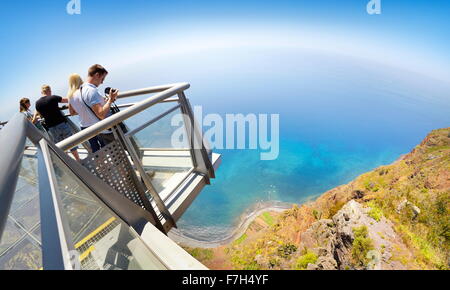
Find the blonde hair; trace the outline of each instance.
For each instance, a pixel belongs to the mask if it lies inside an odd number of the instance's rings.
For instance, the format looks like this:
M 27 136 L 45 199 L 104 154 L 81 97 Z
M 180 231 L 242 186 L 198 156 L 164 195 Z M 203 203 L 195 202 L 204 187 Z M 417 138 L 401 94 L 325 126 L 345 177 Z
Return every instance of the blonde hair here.
M 47 89 L 48 90 L 52 88 L 48 85 L 43 85 L 41 88 L 41 92 L 42 94 L 46 93 Z
M 79 90 L 83 82 L 82 78 L 77 74 L 72 74 L 69 78 L 69 90 L 67 96 L 68 99 L 71 99 L 77 90 Z

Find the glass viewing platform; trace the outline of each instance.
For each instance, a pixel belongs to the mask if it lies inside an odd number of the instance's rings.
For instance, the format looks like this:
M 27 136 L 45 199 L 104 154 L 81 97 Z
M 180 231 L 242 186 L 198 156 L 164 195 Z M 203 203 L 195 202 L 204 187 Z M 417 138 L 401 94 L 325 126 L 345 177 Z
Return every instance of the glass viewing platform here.
M 135 102 L 119 106 L 121 111 L 85 130 L 81 131 L 69 117 L 69 122 L 76 134 L 57 144 L 52 143 L 21 114 L 14 116 L 0 131 L 0 143 L 2 147 L 0 159 L 0 269 L 35 270 L 69 269 L 123 270 L 130 269 L 207 269 L 166 236 L 203 188 L 210 183 L 221 161 L 221 156 L 210 151 L 205 144 L 184 91 L 189 88 L 189 84 L 183 83 L 155 87 L 122 93 L 118 99 L 132 98 Z M 111 130 L 115 137 L 114 141 L 96 153 L 92 153 L 87 140 L 107 130 Z M 182 128 L 185 138 L 174 148 L 171 139 L 175 130 Z M 77 162 L 65 153 L 75 146 L 79 147 L 81 162 Z M 179 116 L 179 126 L 175 128 L 171 123 Z

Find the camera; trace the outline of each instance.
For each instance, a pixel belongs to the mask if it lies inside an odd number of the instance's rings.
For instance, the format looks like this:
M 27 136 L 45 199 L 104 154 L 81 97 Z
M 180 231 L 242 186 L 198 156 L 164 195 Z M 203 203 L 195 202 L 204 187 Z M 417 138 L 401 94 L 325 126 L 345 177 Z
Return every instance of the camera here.
M 105 94 L 108 95 L 111 93 L 113 93 L 117 91 L 117 89 L 114 89 L 110 87 L 107 87 L 105 90 Z

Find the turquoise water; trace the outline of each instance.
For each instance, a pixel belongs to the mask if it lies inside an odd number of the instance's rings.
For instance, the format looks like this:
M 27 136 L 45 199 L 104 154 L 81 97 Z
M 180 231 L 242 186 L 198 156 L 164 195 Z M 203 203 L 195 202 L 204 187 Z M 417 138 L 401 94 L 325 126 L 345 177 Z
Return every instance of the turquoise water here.
M 193 105 L 202 105 L 204 113 L 216 113 L 223 116 L 228 113 L 255 113 L 280 114 L 280 154 L 278 160 L 261 162 L 259 150 L 214 150 L 222 155 L 222 164 L 210 186 L 204 189 L 178 223 L 179 229 L 185 234 L 200 240 L 219 240 L 227 236 L 237 224 L 242 214 L 258 202 L 277 201 L 292 203 L 301 203 L 339 185 L 347 183 L 359 175 L 382 165 L 391 163 L 412 149 L 432 130 L 450 125 L 450 86 L 423 76 L 400 70 L 341 56 L 325 55 L 295 50 L 267 51 L 255 49 L 247 52 L 228 51 L 217 51 L 211 55 L 194 55 L 180 59 L 178 68 L 167 70 L 162 59 L 160 63 L 143 64 L 141 74 L 145 74 L 156 83 L 174 83 L 173 79 L 191 82 L 192 87 L 186 92 Z M 129 75 L 130 81 L 125 83 L 131 88 L 143 85 L 133 84 L 132 79 L 138 78 L 138 73 Z

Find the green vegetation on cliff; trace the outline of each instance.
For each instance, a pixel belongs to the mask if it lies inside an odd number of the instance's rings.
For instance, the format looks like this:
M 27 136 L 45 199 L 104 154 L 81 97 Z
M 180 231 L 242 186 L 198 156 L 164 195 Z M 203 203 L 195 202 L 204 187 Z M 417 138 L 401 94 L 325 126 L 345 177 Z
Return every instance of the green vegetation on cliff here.
M 305 270 L 309 264 L 315 264 L 318 258 L 316 254 L 312 252 L 308 251 L 306 251 L 306 253 L 298 258 L 294 266 L 294 270 Z
M 365 200 L 371 200 L 368 205 L 372 208 L 371 215 L 375 220 L 384 215 L 394 223 L 396 231 L 400 234 L 403 240 L 414 252 L 415 260 L 420 268 L 447 268 L 450 250 L 450 217 L 449 213 L 450 199 L 450 146 L 449 129 L 434 130 L 426 139 L 409 154 L 395 164 L 379 168 L 360 177 L 356 180 L 354 186 L 358 188 L 364 187 Z M 367 190 L 367 184 L 372 185 Z
M 395 239 L 391 237 L 391 242 L 387 241 L 389 235 L 381 229 L 376 235 L 377 241 L 372 240 L 374 233 L 369 237 L 364 227 L 354 228 L 350 253 L 341 253 L 356 262 L 355 267 L 369 263 L 371 267 L 389 267 L 393 269 L 449 269 L 450 255 L 450 128 L 432 131 L 414 150 L 391 165 L 383 166 L 360 176 L 350 183 L 330 190 L 313 202 L 300 206 L 296 206 L 275 217 L 267 213 L 260 217 L 264 226 L 258 225 L 258 231 L 251 230 L 242 238 L 226 247 L 224 253 L 235 269 L 306 269 L 308 265 L 318 262 L 319 253 L 301 247 L 303 234 L 308 230 L 314 232 L 311 237 L 318 236 L 316 248 L 323 252 L 327 250 L 326 245 L 322 243 L 330 238 L 336 226 L 331 219 L 352 200 L 362 205 L 369 219 L 368 227 L 393 228 Z M 347 263 L 340 265 L 343 261 L 331 261 L 330 267 L 345 268 L 352 268 L 352 264 Z M 375 243 L 378 254 L 369 262 L 368 254 L 373 252 Z M 323 220 L 323 226 L 310 227 Z M 328 262 L 321 260 L 322 265 Z
M 368 237 L 368 230 L 366 226 L 362 226 L 357 228 L 353 228 L 354 238 L 352 246 L 352 256 L 355 260 L 355 262 L 361 265 L 367 265 L 369 261 L 367 257 L 369 252 L 374 249 L 373 241 Z

